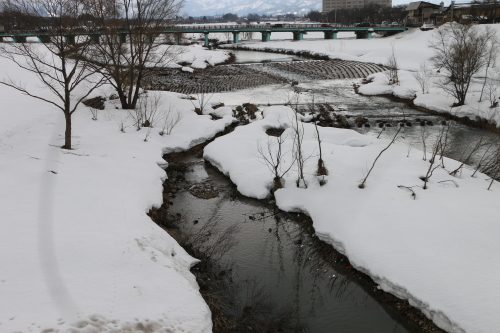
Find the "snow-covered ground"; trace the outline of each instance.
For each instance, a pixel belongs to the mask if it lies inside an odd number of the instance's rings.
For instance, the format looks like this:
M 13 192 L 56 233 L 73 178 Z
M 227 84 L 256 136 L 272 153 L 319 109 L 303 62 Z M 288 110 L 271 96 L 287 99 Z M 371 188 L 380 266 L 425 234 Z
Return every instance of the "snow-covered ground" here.
M 388 145 L 389 141 L 362 135 L 352 130 L 321 128 L 323 158 L 329 171 L 326 185 L 321 187 L 315 174 L 318 153 L 313 124 L 304 124 L 304 151 L 311 156 L 305 167 L 307 189 L 295 187 L 297 172 L 294 167 L 285 177 L 285 188 L 275 192 L 277 205 L 283 210 L 304 212 L 312 217 L 317 236 L 348 256 L 355 268 L 371 276 L 382 289 L 409 300 L 411 304 L 419 308 L 440 327 L 450 332 L 496 332 L 500 326 L 500 306 L 498 300 L 500 296 L 500 269 L 496 255 L 500 250 L 499 238 L 500 186 L 497 182 L 488 192 L 489 177 L 482 173 L 471 179 L 472 170 L 466 168 L 455 178 L 440 168 L 435 171 L 426 190 L 422 188 L 423 182 L 418 178 L 426 174 L 430 162 L 422 161 L 422 151 L 411 150 L 408 157 L 408 147 L 398 141 L 382 155 L 371 174 L 365 189 L 358 189 L 359 181 L 364 177 L 379 152 Z M 268 127 L 285 127 L 284 170 L 291 161 L 292 142 L 291 123 L 294 114 L 288 107 L 272 106 L 263 110 L 264 119 L 258 120 L 214 141 L 205 148 L 204 156 L 232 179 L 242 194 L 257 198 L 264 198 L 269 195 L 273 175 L 259 156 L 258 145 L 267 149 L 268 139 L 275 140 L 264 132 Z M 452 170 L 458 166 L 458 162 L 445 158 L 445 169 Z M 398 185 L 413 186 L 417 200 L 412 199 L 411 192 Z
M 431 66 L 429 59 L 435 54 L 428 44 L 434 40 L 435 31 L 422 31 L 416 28 L 391 37 L 383 38 L 364 39 L 310 40 L 299 41 L 283 40 L 273 40 L 269 42 L 249 42 L 238 44 L 238 47 L 255 50 L 298 51 L 308 51 L 314 54 L 326 55 L 333 59 L 338 59 L 382 64 L 386 64 L 394 45 L 394 51 L 398 62 L 401 81 L 399 85 L 389 85 L 385 74 L 380 72 L 369 77 L 373 82 L 361 87 L 359 92 L 367 95 L 386 94 L 393 94 L 398 97 L 409 99 L 415 98 L 415 105 L 440 112 L 447 112 L 460 116 L 470 116 L 473 120 L 477 116 L 495 122 L 500 128 L 500 109 L 496 108 L 490 108 L 490 102 L 484 93 L 481 103 L 479 100 L 485 74 L 485 69 L 479 72 L 474 79 L 469 90 L 465 106 L 451 108 L 455 98 L 434 84 L 443 77 Z M 413 77 L 413 73 L 420 71 L 420 65 L 423 61 L 427 63 L 432 73 L 429 86 L 429 92 L 423 93 L 417 80 Z M 483 29 L 487 26 L 494 30 L 500 39 L 500 25 L 494 24 L 492 25 L 480 25 L 478 29 Z M 489 68 L 490 77 L 497 75 L 500 68 Z M 348 33 L 343 33 L 345 38 Z M 498 99 L 498 87 L 496 93 Z
M 49 105 L 23 95 L 10 88 L 0 85 L 0 245 L 0 332 L 137 332 L 211 332 L 212 327 L 210 310 L 199 293 L 197 284 L 189 269 L 196 262 L 163 230 L 156 225 L 146 214 L 150 208 L 160 206 L 162 202 L 162 180 L 167 176 L 160 166 L 166 164 L 161 155 L 167 151 L 184 150 L 213 136 L 233 121 L 231 115 L 215 121 L 208 115 L 199 116 L 193 112 L 194 106 L 179 94 L 163 92 L 164 109 L 178 110 L 183 116 L 181 123 L 169 135 L 159 136 L 160 128 L 153 128 L 146 143 L 146 129 L 135 131 L 126 110 L 115 109 L 115 101 L 107 101 L 106 110 L 98 111 L 98 121 L 91 120 L 90 109 L 82 105 L 73 116 L 73 151 L 61 150 L 64 139 L 64 118 L 62 112 Z M 42 87 L 36 78 L 0 57 L 1 78 L 9 75 L 44 97 L 53 98 L 48 89 Z M 196 53 L 196 59 L 211 60 L 219 55 L 212 53 Z M 113 91 L 107 86 L 93 94 L 109 96 Z M 124 134 L 119 129 L 122 120 L 126 126 Z

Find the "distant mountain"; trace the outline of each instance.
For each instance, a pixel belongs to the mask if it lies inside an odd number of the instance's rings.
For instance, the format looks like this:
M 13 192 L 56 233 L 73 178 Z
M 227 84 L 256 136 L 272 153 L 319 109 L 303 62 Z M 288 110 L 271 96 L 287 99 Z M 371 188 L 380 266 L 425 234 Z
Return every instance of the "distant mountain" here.
M 276 0 L 272 1 L 254 0 L 187 0 L 183 9 L 182 12 L 186 12 L 191 16 L 212 16 L 217 14 L 234 13 L 241 15 L 252 13 L 275 15 L 291 13 L 295 13 L 300 14 L 307 13 L 311 10 L 321 10 L 321 0 Z

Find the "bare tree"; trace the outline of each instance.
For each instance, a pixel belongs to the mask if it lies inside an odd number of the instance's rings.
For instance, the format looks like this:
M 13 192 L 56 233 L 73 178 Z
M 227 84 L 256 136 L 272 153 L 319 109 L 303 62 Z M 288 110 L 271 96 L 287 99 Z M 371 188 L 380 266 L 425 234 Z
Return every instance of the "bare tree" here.
M 491 178 L 490 185 L 489 183 L 488 190 L 490 190 L 495 180 L 500 181 L 500 145 L 496 147 L 496 148 L 488 157 L 481 168 L 481 172 L 488 174 Z
M 420 63 L 420 70 L 416 72 L 413 73 L 413 77 L 416 79 L 420 86 L 422 91 L 422 95 L 428 93 L 429 86 L 430 82 L 429 83 L 432 74 L 431 70 L 428 68 L 426 63 L 425 61 Z
M 295 159 L 292 157 L 287 165 L 284 165 L 285 161 L 285 156 L 290 152 L 283 151 L 283 144 L 286 140 L 287 136 L 282 133 L 276 137 L 275 141 L 269 137 L 264 148 L 260 142 L 259 143 L 257 148 L 259 160 L 263 162 L 269 169 L 273 174 L 273 184 L 272 191 L 273 193 L 277 190 L 283 187 L 282 180 L 285 175 L 292 167 L 294 165 Z
M 399 85 L 399 78 L 398 73 L 399 67 L 397 59 L 395 53 L 395 41 L 392 41 L 390 45 L 391 45 L 391 53 L 387 60 L 385 65 L 388 69 L 389 70 L 385 72 L 389 84 L 394 85 L 394 84 Z
M 322 176 L 323 178 L 320 182 L 321 186 L 325 184 L 324 176 L 328 175 L 328 170 L 325 165 L 324 162 L 322 152 L 322 138 L 321 138 L 318 126 L 318 121 L 314 119 L 315 131 L 315 137 L 318 143 L 318 147 L 319 153 L 318 163 L 316 175 L 318 176 Z M 308 105 L 310 113 L 311 114 L 315 114 L 315 98 L 314 91 L 311 96 L 311 100 L 309 104 Z
M 5 4 L 13 11 L 24 13 L 38 23 L 45 21 L 46 32 L 40 37 L 44 43 L 31 43 L 27 42 L 4 44 L 0 45 L 0 56 L 10 60 L 21 68 L 34 74 L 43 87 L 52 94 L 54 98 L 47 97 L 42 93 L 29 88 L 22 82 L 9 77 L 1 79 L 0 83 L 13 88 L 28 96 L 52 105 L 63 112 L 65 119 L 65 139 L 63 149 L 72 149 L 72 128 L 71 117 L 81 102 L 89 96 L 102 82 L 102 78 L 96 78 L 93 71 L 86 63 L 82 61 L 83 55 L 87 53 L 91 44 L 89 37 L 77 36 L 78 26 L 77 18 L 84 13 L 80 1 L 76 0 L 12 0 Z M 84 93 L 80 91 L 85 88 Z M 50 13 L 49 18 L 46 13 Z
M 303 122 L 299 119 L 299 115 L 298 104 L 299 96 L 296 91 L 293 96 L 288 96 L 288 104 L 292 109 L 294 113 L 293 119 L 291 120 L 293 133 L 293 139 L 294 143 L 293 148 L 293 153 L 294 159 L 297 164 L 297 169 L 298 175 L 296 183 L 297 187 L 303 187 L 307 188 L 307 184 L 305 180 L 304 174 L 304 170 L 305 164 L 307 160 L 310 156 L 306 156 L 303 147 L 304 133 L 304 129 Z
M 481 103 L 484 90 L 488 80 L 488 74 L 490 66 L 495 68 L 496 60 L 498 53 L 498 47 L 499 41 L 496 35 L 490 27 L 485 27 L 488 35 L 488 40 L 487 51 L 485 56 L 486 58 L 486 63 L 485 76 L 479 100 Z
M 456 101 L 453 106 L 459 106 L 464 105 L 467 93 L 473 76 L 484 66 L 487 61 L 486 55 L 488 50 L 489 41 L 492 37 L 490 30 L 481 31 L 473 25 L 467 26 L 454 23 L 448 26 L 443 26 L 438 29 L 434 39 L 429 46 L 435 50 L 435 54 L 431 59 L 435 67 L 446 70 L 446 77 L 438 83 L 438 86 L 455 97 Z
M 95 121 L 98 119 L 98 110 L 100 110 L 94 107 L 91 106 L 89 107 L 92 115 L 92 118 L 91 119 Z
M 200 92 L 195 94 L 197 96 L 193 99 L 189 99 L 192 104 L 193 104 L 194 108 L 194 110 L 197 114 L 202 115 L 204 110 L 205 110 L 208 105 L 214 94 L 215 93 L 210 93 L 206 92 L 202 87 Z M 193 102 L 196 100 L 198 103 Z
M 489 79 L 487 83 L 486 84 L 486 92 L 488 100 L 490 104 L 490 108 L 494 108 L 498 107 L 498 98 L 499 94 L 498 87 L 499 89 L 498 81 L 495 79 Z
M 457 168 L 450 172 L 448 173 L 451 175 L 456 176 L 461 169 L 466 165 L 472 162 L 474 156 L 481 151 L 482 148 L 488 145 L 487 138 L 483 135 L 482 135 L 477 142 L 476 142 L 472 145 L 469 143 L 463 153 L 461 159 L 459 160 L 463 162 Z M 466 157 L 464 158 L 463 159 L 465 153 Z M 468 149 L 471 146 L 470 150 Z
M 376 163 L 383 153 L 390 148 L 391 145 L 396 141 L 397 137 L 402 129 L 404 127 L 399 127 L 398 130 L 386 148 L 383 149 L 378 155 L 374 161 L 366 176 L 364 178 L 360 183 L 358 186 L 358 188 L 363 189 L 365 188 L 365 185 L 368 178 Z
M 154 74 L 154 69 L 164 66 L 174 58 L 176 48 L 162 44 L 160 36 L 170 23 L 182 6 L 184 0 L 87 0 L 85 4 L 89 12 L 101 27 L 99 42 L 94 44 L 92 56 L 87 59 L 98 68 L 108 81 L 116 90 L 123 109 L 135 109 L 143 83 L 147 78 Z
M 443 154 L 448 136 L 444 126 L 443 126 L 442 130 L 436 138 L 433 147 L 431 154 L 432 154 L 429 162 L 429 166 L 426 174 L 423 178 L 424 184 L 423 189 L 427 189 L 427 184 L 430 178 L 432 177 L 433 173 L 437 168 L 442 167 L 442 165 L 438 164 L 438 154 Z M 449 129 L 449 124 L 448 127 Z
M 180 111 L 176 109 L 170 104 L 168 108 L 164 108 L 163 111 L 163 122 L 162 129 L 159 134 L 162 136 L 166 134 L 166 135 L 170 135 L 172 131 L 180 122 L 183 118 L 183 116 L 180 112 Z

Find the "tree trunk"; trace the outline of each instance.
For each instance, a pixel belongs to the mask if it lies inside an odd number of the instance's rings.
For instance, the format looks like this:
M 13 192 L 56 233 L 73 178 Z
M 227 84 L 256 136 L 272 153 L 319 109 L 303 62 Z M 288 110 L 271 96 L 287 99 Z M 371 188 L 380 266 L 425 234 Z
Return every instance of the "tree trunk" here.
M 72 149 L 71 134 L 72 134 L 71 119 L 71 113 L 67 112 L 64 113 L 65 117 L 65 122 L 66 126 L 65 131 L 65 142 L 64 146 L 61 147 L 64 149 Z

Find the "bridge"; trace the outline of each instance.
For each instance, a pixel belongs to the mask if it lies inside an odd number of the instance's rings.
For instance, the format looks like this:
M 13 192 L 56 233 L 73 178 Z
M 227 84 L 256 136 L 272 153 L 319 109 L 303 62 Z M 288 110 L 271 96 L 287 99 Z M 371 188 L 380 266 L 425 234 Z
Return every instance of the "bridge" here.
M 263 42 L 267 42 L 271 40 L 271 34 L 278 32 L 291 32 L 294 40 L 298 41 L 303 40 L 304 36 L 307 32 L 324 32 L 324 39 L 337 39 L 338 32 L 354 32 L 356 35 L 356 39 L 372 38 L 373 33 L 377 32 L 381 32 L 392 35 L 409 29 L 405 27 L 357 27 L 335 26 L 315 24 L 277 24 L 271 25 L 212 25 L 202 26 L 198 25 L 192 26 L 171 26 L 160 31 L 154 31 L 155 36 L 162 34 L 174 36 L 174 40 L 176 45 L 180 44 L 182 34 L 187 33 L 198 33 L 204 35 L 204 45 L 209 47 L 209 37 L 210 33 L 232 33 L 233 37 L 233 43 L 240 43 L 240 33 L 251 32 L 261 33 Z M 46 43 L 50 42 L 50 37 L 63 35 L 66 39 L 68 43 L 75 43 L 75 36 L 89 36 L 93 43 L 98 44 L 101 35 L 107 33 L 103 31 L 72 31 L 64 34 L 59 33 L 30 31 L 6 32 L 0 33 L 0 42 L 4 42 L 6 38 L 10 38 L 13 43 L 26 43 L 28 37 L 36 37 L 40 43 Z M 140 32 L 117 31 L 120 42 L 125 43 L 127 39 L 127 35 L 131 33 L 135 34 Z M 151 43 L 155 37 L 151 37 Z

